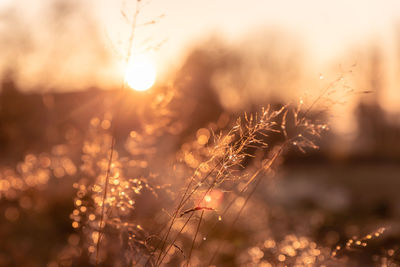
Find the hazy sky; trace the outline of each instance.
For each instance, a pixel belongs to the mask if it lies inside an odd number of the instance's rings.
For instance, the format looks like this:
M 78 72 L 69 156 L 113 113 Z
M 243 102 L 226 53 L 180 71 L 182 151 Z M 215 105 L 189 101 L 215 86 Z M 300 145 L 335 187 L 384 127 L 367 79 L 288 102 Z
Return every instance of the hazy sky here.
M 397 26 L 398 33 L 400 28 L 400 0 L 282 0 L 276 1 L 264 0 L 159 0 L 140 1 L 145 4 L 139 18 L 139 24 L 155 18 L 162 14 L 166 15 L 153 26 L 137 28 L 135 45 L 140 49 L 166 40 L 158 51 L 151 54 L 158 63 L 159 72 L 178 66 L 186 48 L 214 33 L 230 42 L 240 40 L 250 32 L 257 33 L 264 29 L 277 29 L 300 40 L 311 65 L 319 66 L 340 55 L 352 46 L 367 43 L 371 40 L 390 41 Z M 39 1 L 23 0 L 0 0 L 0 28 L 7 33 L 19 32 L 21 36 L 17 38 L 11 37 L 13 45 L 8 45 L 5 49 L 14 49 L 19 40 L 29 32 L 35 54 L 16 51 L 7 54 L 12 58 L 18 55 L 20 63 L 18 67 L 29 67 L 31 77 L 38 77 L 37 73 L 42 63 L 52 59 L 61 52 L 66 53 L 59 62 L 71 64 L 67 67 L 51 68 L 52 75 L 63 74 L 58 78 L 60 82 L 67 77 L 69 72 L 77 72 L 68 81 L 78 80 L 85 75 L 92 80 L 110 77 L 121 71 L 115 68 L 111 72 L 105 69 L 95 75 L 90 73 L 91 66 L 98 69 L 102 61 L 95 57 L 86 58 L 95 51 L 108 50 L 124 51 L 123 45 L 128 38 L 128 23 L 121 17 L 121 9 L 129 16 L 134 12 L 134 1 L 88 0 L 69 0 L 65 2 L 79 6 L 67 19 L 70 25 L 59 27 L 60 22 L 52 23 L 46 19 L 50 16 L 58 16 L 48 12 L 49 7 L 55 6 L 61 0 L 43 0 Z M 4 17 L 8 17 L 9 6 L 14 6 L 14 10 L 22 22 L 16 27 L 14 22 L 4 24 Z M 97 28 L 97 33 L 88 35 L 84 28 Z M 100 47 L 96 47 L 96 38 L 100 38 L 103 42 Z M 50 41 L 51 36 L 56 36 L 57 43 Z M 65 50 L 60 47 L 65 43 L 69 44 Z M 51 33 L 44 33 L 47 29 L 51 27 Z M 79 69 L 73 64 L 80 64 Z M 112 51 L 110 55 L 117 55 Z M 107 57 L 101 60 L 107 61 Z M 46 77 L 52 76 L 46 73 Z
M 248 0 L 244 1 L 234 0 L 154 0 L 143 9 L 142 17 L 151 18 L 163 13 L 166 17 L 153 27 L 139 32 L 140 36 L 152 35 L 154 39 L 162 40 L 167 37 L 169 42 L 165 43 L 157 56 L 161 58 L 168 57 L 171 61 L 180 53 L 181 49 L 195 40 L 215 32 L 232 40 L 239 38 L 248 32 L 265 27 L 279 28 L 294 35 L 303 41 L 306 48 L 316 60 L 324 60 L 332 58 L 352 44 L 365 41 L 372 38 L 387 38 L 393 30 L 393 26 L 400 23 L 400 1 L 396 0 L 283 0 L 276 1 L 266 0 Z M 121 5 L 109 1 L 103 0 L 98 14 L 104 18 L 103 22 L 108 32 L 116 33 L 115 28 L 119 28 L 118 18 Z
M 182 53 L 188 47 L 206 38 L 212 33 L 224 38 L 229 42 L 240 40 L 251 33 L 259 34 L 264 29 L 280 30 L 287 35 L 294 37 L 304 51 L 307 59 L 307 67 L 316 73 L 326 71 L 328 63 L 342 64 L 341 60 L 347 60 L 350 54 L 372 43 L 383 46 L 389 58 L 393 58 L 393 52 L 398 53 L 398 46 L 400 31 L 400 0 L 278 0 L 248 0 L 244 1 L 234 0 L 154 0 L 142 9 L 141 21 L 147 21 L 162 14 L 166 16 L 153 26 L 146 28 L 139 29 L 137 33 L 137 45 L 150 36 L 154 43 L 167 39 L 159 51 L 154 53 L 161 71 L 179 65 Z M 96 11 L 106 32 L 110 33 L 111 39 L 116 40 L 126 38 L 126 34 L 123 30 L 126 24 L 121 18 L 120 12 L 122 4 L 103 0 Z M 387 70 L 388 78 L 392 84 L 388 84 L 385 91 L 381 96 L 387 108 L 399 110 L 400 95 L 396 86 L 399 64 Z M 127 13 L 134 8 L 124 7 Z
M 143 41 L 151 37 L 153 44 L 166 40 L 159 52 L 154 54 L 158 62 L 170 65 L 165 59 L 174 62 L 185 47 L 197 40 L 204 38 L 211 33 L 216 33 L 230 40 L 238 39 L 250 31 L 269 27 L 286 31 L 301 40 L 314 59 L 323 61 L 335 56 L 350 45 L 371 38 L 387 38 L 396 23 L 400 26 L 400 1 L 396 0 L 283 0 L 276 1 L 268 0 L 158 0 L 143 1 L 144 5 L 138 22 L 150 20 L 162 14 L 166 15 L 155 26 L 139 28 L 136 36 L 137 44 L 143 47 Z M 69 0 L 70 3 L 76 3 L 80 5 L 96 17 L 101 33 L 112 40 L 116 44 L 127 39 L 126 22 L 122 19 L 121 10 L 128 14 L 133 14 L 135 0 L 89 0 L 85 1 Z M 19 13 L 32 21 L 46 16 L 46 8 L 58 0 L 49 0 L 34 1 L 26 0 L 0 0 L 0 10 L 4 10 L 9 6 L 16 6 Z

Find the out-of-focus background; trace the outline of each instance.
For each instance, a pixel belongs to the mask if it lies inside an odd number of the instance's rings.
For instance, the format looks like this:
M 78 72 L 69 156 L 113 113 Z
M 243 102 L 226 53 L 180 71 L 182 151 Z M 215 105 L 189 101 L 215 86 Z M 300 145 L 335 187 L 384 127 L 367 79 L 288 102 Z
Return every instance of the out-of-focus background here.
M 13 1 L 2 0 L 0 4 L 0 238 L 0 266 L 59 266 L 86 265 L 85 251 L 78 248 L 82 238 L 71 220 L 78 181 L 82 178 L 82 164 L 94 127 L 109 132 L 113 117 L 118 115 L 119 123 L 113 133 L 117 141 L 116 148 L 121 158 L 137 157 L 137 165 L 148 173 L 160 172 L 190 140 L 195 140 L 205 132 L 210 139 L 210 129 L 222 129 L 236 116 L 246 112 L 254 112 L 261 106 L 303 102 L 310 106 L 326 88 L 334 87 L 335 95 L 323 101 L 331 108 L 322 118 L 330 124 L 330 131 L 318 141 L 319 149 L 305 154 L 291 150 L 285 157 L 273 181 L 259 189 L 257 200 L 266 206 L 265 217 L 271 229 L 287 227 L 282 233 L 300 233 L 330 249 L 354 236 L 362 236 L 381 227 L 387 227 L 388 235 L 356 255 L 357 261 L 372 264 L 381 250 L 393 249 L 390 256 L 397 255 L 399 236 L 398 221 L 400 214 L 400 89 L 400 1 L 285 1 L 175 1 L 77 1 L 73 0 Z M 154 86 L 144 92 L 129 90 L 121 100 L 121 85 L 125 78 L 124 61 L 128 50 L 131 28 L 137 5 L 139 9 L 132 46 L 133 55 L 144 55 L 150 59 L 157 72 Z M 152 143 L 157 149 L 152 170 L 129 144 L 136 131 L 156 136 Z M 226 258 L 228 264 L 245 265 L 242 260 L 250 257 L 258 264 L 262 260 L 254 250 L 244 250 L 238 259 Z M 167 133 L 157 133 L 159 128 L 146 127 L 146 119 L 163 121 L 157 115 L 169 117 Z M 171 90 L 175 93 L 168 115 L 153 106 L 154 102 L 162 102 Z

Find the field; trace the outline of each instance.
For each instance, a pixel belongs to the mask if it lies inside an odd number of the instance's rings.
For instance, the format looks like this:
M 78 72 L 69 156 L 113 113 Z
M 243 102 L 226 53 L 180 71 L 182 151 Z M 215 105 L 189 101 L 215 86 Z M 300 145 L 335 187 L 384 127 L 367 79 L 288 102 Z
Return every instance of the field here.
M 85 13 L 83 6 L 59 1 L 45 14 L 56 22 L 51 27 L 57 28 L 52 49 L 49 41 L 35 52 L 40 43 L 22 38 L 27 35 L 21 27 L 11 34 L 8 25 L 23 25 L 24 19 L 17 19 L 19 12 L 9 8 L 10 16 L 0 16 L 0 45 L 10 56 L 0 68 L 0 266 L 45 267 L 92 266 L 370 266 L 400 266 L 400 142 L 400 121 L 395 102 L 398 78 L 388 81 L 399 58 L 385 56 L 386 50 L 372 42 L 335 59 L 340 64 L 316 72 L 300 45 L 289 33 L 268 29 L 234 41 L 208 33 L 208 37 L 179 53 L 180 63 L 166 61 L 163 75 L 157 73 L 157 65 L 150 55 L 165 43 L 158 42 L 159 35 L 139 27 L 162 25 L 162 16 L 142 21 L 140 16 L 146 13 L 146 4 L 139 0 L 118 9 L 129 26 L 123 38 L 127 45 L 119 57 L 107 50 L 115 44 L 112 38 L 100 41 L 100 35 L 89 22 L 78 28 L 82 39 L 63 38 L 62 31 L 73 34 L 79 16 Z M 109 62 L 119 61 L 125 68 L 118 79 L 111 73 L 120 69 Z M 146 31 L 156 40 L 139 42 Z M 66 52 L 76 46 L 75 53 Z

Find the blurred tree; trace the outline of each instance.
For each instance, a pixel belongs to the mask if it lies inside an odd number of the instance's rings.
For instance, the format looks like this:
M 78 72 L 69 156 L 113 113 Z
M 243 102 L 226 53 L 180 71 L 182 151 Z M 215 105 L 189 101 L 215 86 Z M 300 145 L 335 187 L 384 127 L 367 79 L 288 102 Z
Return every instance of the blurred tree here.
M 358 127 L 358 136 L 357 140 L 359 151 L 367 157 L 375 159 L 378 158 L 400 158 L 400 147 L 397 141 L 400 134 L 400 127 L 396 125 L 387 119 L 388 114 L 380 105 L 381 96 L 385 85 L 384 77 L 385 71 L 385 60 L 380 49 L 376 46 L 372 46 L 367 52 L 364 63 L 364 72 L 358 82 L 360 91 L 372 91 L 372 93 L 361 98 L 356 111 Z
M 178 89 L 179 99 L 175 104 L 179 119 L 184 127 L 182 134 L 183 138 L 190 136 L 201 127 L 207 127 L 209 122 L 215 122 L 223 111 L 223 109 L 218 98 L 215 88 L 212 83 L 212 77 L 219 68 L 223 67 L 227 59 L 218 41 L 212 41 L 204 45 L 196 48 L 191 51 L 187 57 L 181 69 L 178 71 L 175 83 Z

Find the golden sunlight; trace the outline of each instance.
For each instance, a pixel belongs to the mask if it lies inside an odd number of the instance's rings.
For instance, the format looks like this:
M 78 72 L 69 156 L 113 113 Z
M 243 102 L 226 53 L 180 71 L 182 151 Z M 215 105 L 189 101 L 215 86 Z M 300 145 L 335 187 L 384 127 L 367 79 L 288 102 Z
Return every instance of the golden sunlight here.
M 156 69 L 155 65 L 152 60 L 148 57 L 143 55 L 139 55 L 132 58 L 128 64 L 125 74 L 125 82 L 133 89 L 139 91 L 143 91 L 147 90 L 152 87 L 156 79 Z

